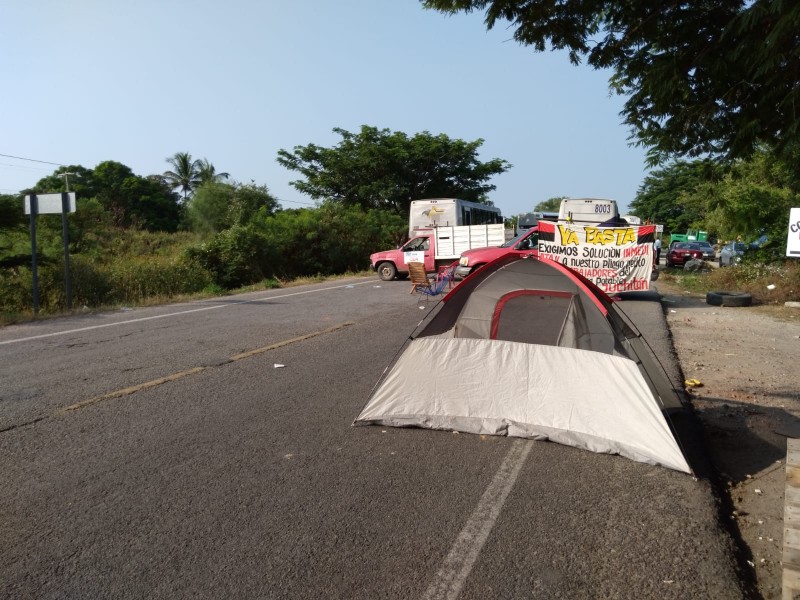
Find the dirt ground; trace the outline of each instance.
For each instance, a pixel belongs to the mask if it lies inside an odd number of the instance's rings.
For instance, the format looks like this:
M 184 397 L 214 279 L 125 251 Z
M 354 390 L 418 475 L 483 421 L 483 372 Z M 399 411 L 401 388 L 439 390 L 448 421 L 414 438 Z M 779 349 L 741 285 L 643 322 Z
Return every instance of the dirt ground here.
M 780 306 L 718 307 L 706 304 L 704 295 L 691 294 L 672 283 L 659 280 L 653 285 L 663 296 L 662 301 L 677 357 L 685 379 L 696 379 L 703 385 L 686 388 L 702 423 L 711 458 L 730 496 L 733 508 L 729 517 L 737 527 L 754 571 L 758 589 L 765 599 L 781 598 L 782 554 L 786 445 L 787 437 L 800 437 L 800 309 Z

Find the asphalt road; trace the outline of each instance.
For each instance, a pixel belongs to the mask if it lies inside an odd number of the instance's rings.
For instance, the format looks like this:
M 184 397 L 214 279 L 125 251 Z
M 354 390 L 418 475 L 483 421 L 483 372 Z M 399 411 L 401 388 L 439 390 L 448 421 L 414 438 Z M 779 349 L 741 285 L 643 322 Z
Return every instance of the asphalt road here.
M 431 304 L 421 310 L 403 282 L 355 279 L 193 303 L 42 321 L 0 329 L 0 516 L 0 597 L 9 598 L 697 598 L 742 598 L 732 539 L 720 524 L 720 511 L 708 481 L 615 456 L 599 455 L 551 443 L 425 430 L 350 426 L 380 375 Z M 653 294 L 624 303 L 674 377 L 678 377 L 662 309 Z M 420 373 L 421 389 L 437 373 Z

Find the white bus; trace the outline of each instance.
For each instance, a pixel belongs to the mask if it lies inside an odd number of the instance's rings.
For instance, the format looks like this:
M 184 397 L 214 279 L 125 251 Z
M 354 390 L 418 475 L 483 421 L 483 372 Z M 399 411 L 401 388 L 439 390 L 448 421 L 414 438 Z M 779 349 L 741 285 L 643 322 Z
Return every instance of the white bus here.
M 559 212 L 544 212 L 538 211 L 536 212 L 526 213 L 518 215 L 517 228 L 518 232 L 526 230 L 537 225 L 540 220 L 557 221 L 559 216 Z
M 561 201 L 559 216 L 559 221 L 573 221 L 579 223 L 599 223 L 611 220 L 619 220 L 619 214 L 616 201 L 608 199 L 588 198 L 568 198 Z
M 429 228 L 441 226 L 456 226 L 494 224 L 503 223 L 503 218 L 499 208 L 485 204 L 460 199 L 444 198 L 415 200 L 411 202 L 409 220 L 409 235 L 413 237 L 415 231 L 422 228 Z

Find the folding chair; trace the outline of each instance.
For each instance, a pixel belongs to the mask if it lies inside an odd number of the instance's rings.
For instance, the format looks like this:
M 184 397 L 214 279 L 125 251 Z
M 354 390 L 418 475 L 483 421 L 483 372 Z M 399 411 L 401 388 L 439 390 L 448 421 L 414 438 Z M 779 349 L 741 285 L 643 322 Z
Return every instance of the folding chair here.
M 452 288 L 455 284 L 455 271 L 460 261 L 455 261 L 449 265 L 443 266 L 439 268 L 438 275 L 440 277 L 445 277 L 447 280 L 447 287 Z
M 420 287 L 425 288 L 430 286 L 430 281 L 424 267 L 424 264 L 419 262 L 409 262 L 408 265 L 409 271 L 409 276 L 412 286 L 410 293 L 416 292 Z
M 439 273 L 431 280 L 426 273 L 422 263 L 413 263 L 408 263 L 410 277 L 412 284 L 412 288 L 411 293 L 419 293 L 429 297 L 437 296 L 442 293 L 450 282 L 450 278 L 445 274 Z
M 430 281 L 428 287 L 419 287 L 417 291 L 429 297 L 434 297 L 443 293 L 450 282 L 449 278 L 437 274 L 436 278 L 434 280 Z

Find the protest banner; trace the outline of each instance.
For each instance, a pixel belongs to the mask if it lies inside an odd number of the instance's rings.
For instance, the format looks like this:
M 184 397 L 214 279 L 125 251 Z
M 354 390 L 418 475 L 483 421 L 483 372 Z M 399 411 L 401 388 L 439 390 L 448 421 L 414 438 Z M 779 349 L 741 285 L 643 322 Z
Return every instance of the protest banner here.
M 608 293 L 648 290 L 649 288 L 654 256 L 653 246 L 656 225 L 626 226 L 611 226 L 583 225 L 576 223 L 539 221 L 538 256 L 560 263 L 576 271 Z

